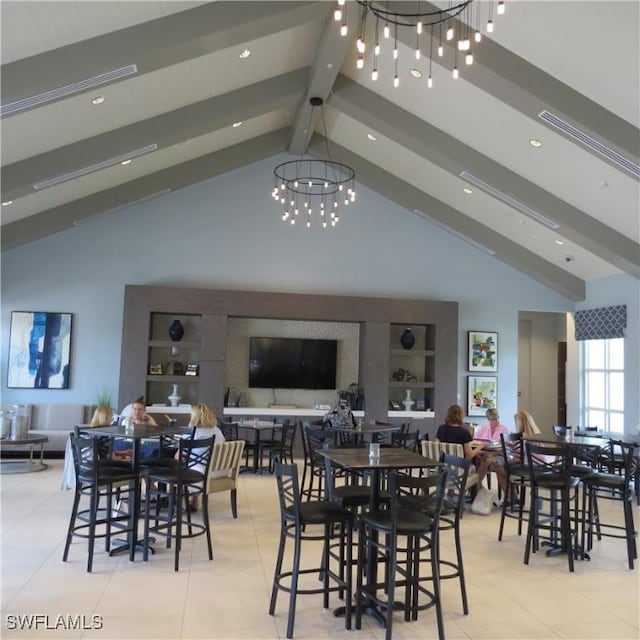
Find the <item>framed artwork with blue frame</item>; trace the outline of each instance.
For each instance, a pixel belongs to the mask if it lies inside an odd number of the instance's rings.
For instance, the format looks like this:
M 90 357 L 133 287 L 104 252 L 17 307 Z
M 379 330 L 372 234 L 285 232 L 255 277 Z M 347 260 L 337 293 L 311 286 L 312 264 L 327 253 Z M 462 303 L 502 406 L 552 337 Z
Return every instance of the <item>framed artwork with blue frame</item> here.
M 72 317 L 70 313 L 21 311 L 12 311 L 11 316 L 11 323 L 9 340 L 8 377 L 7 388 L 51 389 L 68 389 L 70 385 L 70 364 Z

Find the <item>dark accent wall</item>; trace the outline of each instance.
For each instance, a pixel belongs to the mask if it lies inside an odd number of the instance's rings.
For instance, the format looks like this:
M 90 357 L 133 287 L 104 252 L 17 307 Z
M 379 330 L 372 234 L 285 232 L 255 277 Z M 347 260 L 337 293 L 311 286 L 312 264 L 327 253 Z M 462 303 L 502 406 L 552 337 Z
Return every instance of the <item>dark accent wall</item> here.
M 447 406 L 455 402 L 457 397 L 458 303 L 422 300 L 218 290 L 175 287 L 127 285 L 125 289 L 122 348 L 118 400 L 118 406 L 123 406 L 145 391 L 148 360 L 148 345 L 152 313 L 199 314 L 202 318 L 200 358 L 199 400 L 208 404 L 221 416 L 223 407 L 226 333 L 228 317 L 266 318 L 315 321 L 360 322 L 360 385 L 364 387 L 368 419 L 386 420 L 388 408 L 389 352 L 390 324 L 397 323 L 410 325 L 430 324 L 435 326 L 434 393 L 434 409 L 437 419 L 444 415 Z

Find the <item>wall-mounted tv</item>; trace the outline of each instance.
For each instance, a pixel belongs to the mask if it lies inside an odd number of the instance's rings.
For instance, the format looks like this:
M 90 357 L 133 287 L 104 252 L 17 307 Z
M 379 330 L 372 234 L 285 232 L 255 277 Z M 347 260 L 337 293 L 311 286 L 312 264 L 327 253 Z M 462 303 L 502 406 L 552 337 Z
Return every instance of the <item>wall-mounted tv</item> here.
M 263 337 L 251 337 L 250 343 L 249 388 L 311 389 L 336 389 L 336 369 L 337 341 L 324 339 L 273 338 Z

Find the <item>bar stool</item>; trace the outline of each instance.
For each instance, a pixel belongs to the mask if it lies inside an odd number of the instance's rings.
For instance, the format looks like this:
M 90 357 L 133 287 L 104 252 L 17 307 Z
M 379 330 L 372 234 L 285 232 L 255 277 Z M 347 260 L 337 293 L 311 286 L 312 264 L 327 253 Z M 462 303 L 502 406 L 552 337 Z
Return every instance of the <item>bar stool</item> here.
M 179 557 L 183 538 L 190 538 L 202 535 L 206 535 L 209 560 L 213 560 L 213 555 L 208 510 L 208 478 L 215 435 L 207 438 L 189 440 L 181 439 L 179 444 L 177 464 L 169 467 L 158 467 L 149 470 L 146 478 L 143 561 L 148 561 L 150 532 L 165 532 L 167 548 L 171 548 L 172 540 L 175 538 L 174 570 L 179 571 Z M 202 504 L 202 524 L 192 522 L 189 503 L 190 497 L 200 497 Z M 165 498 L 168 504 L 167 514 L 161 514 L 159 506 Z M 153 524 L 151 524 L 151 514 L 154 509 Z
M 356 630 L 361 628 L 362 612 L 365 604 L 386 609 L 386 640 L 391 640 L 396 585 L 405 588 L 403 611 L 405 621 L 417 620 L 418 610 L 435 607 L 439 639 L 444 639 L 444 627 L 440 595 L 438 540 L 438 528 L 448 473 L 446 469 L 441 469 L 436 473 L 423 477 L 404 475 L 394 471 L 390 474 L 389 481 L 391 500 L 389 509 L 365 513 L 360 520 L 358 536 L 358 565 L 356 594 Z M 428 515 L 420 511 L 404 508 L 401 501 L 403 495 L 412 495 L 416 492 L 420 492 L 433 497 L 432 514 Z M 432 591 L 427 590 L 420 582 L 420 554 L 423 550 L 430 553 Z M 376 571 L 377 557 L 383 555 L 386 563 L 384 583 L 379 583 Z M 427 604 L 419 604 L 419 594 L 427 595 Z M 406 557 L 400 561 L 397 556 L 401 551 Z M 403 547 L 399 545 L 400 538 L 404 538 Z M 387 597 L 377 595 L 380 589 Z
M 627 553 L 629 570 L 634 568 L 634 561 L 637 557 L 637 547 L 633 516 L 632 501 L 632 487 L 634 471 L 636 444 L 612 440 L 608 448 L 610 455 L 615 456 L 616 465 L 612 464 L 609 468 L 617 468 L 623 473 L 612 473 L 597 471 L 584 478 L 583 509 L 585 516 L 582 533 L 583 545 L 583 551 L 592 549 L 594 530 L 599 541 L 603 537 L 625 538 L 627 545 Z M 598 511 L 598 499 L 606 499 L 622 502 L 624 519 L 624 526 L 601 522 Z
M 77 430 L 70 434 L 75 473 L 75 493 L 62 560 L 67 562 L 71 542 L 74 536 L 88 539 L 87 573 L 92 571 L 95 542 L 96 538 L 105 538 L 105 550 L 109 552 L 113 529 L 119 533 L 131 533 L 133 529 L 132 514 L 121 514 L 114 509 L 114 498 L 121 497 L 122 493 L 130 494 L 133 490 L 136 478 L 130 464 L 124 466 L 120 463 L 110 464 L 109 460 L 103 459 L 100 455 L 104 448 L 104 443 L 100 438 L 82 434 Z M 88 509 L 80 509 L 80 500 L 88 495 L 90 503 Z M 130 559 L 133 560 L 134 545 L 130 546 Z M 107 503 L 101 508 L 103 498 Z
M 525 511 L 526 491 L 530 484 L 530 469 L 527 463 L 523 463 L 523 442 L 521 433 L 513 433 L 506 435 L 500 434 L 503 457 L 503 465 L 506 476 L 507 487 L 502 506 L 498 536 L 498 541 L 502 540 L 505 518 L 515 518 L 518 522 L 518 537 L 522 532 L 522 524 L 525 519 Z M 512 449 L 507 447 L 507 441 L 512 443 Z M 514 514 L 514 505 L 518 506 Z
M 525 441 L 525 449 L 530 471 L 531 492 L 530 510 L 525 549 L 524 564 L 529 564 L 530 553 L 538 550 L 540 532 L 548 532 L 550 544 L 558 551 L 567 552 L 569 571 L 574 572 L 574 558 L 578 556 L 577 537 L 579 528 L 577 520 L 578 514 L 578 493 L 579 479 L 571 475 L 573 460 L 571 447 L 566 444 L 547 444 Z M 549 502 L 550 514 L 541 514 L 539 507 L 539 499 Z
M 352 563 L 352 547 L 354 516 L 351 512 L 328 500 L 301 500 L 297 465 L 284 465 L 276 462 L 275 466 L 281 517 L 281 531 L 268 614 L 274 615 L 279 591 L 290 593 L 286 637 L 290 640 L 293 636 L 297 595 L 323 594 L 323 608 L 329 608 L 329 593 L 338 591 L 345 596 L 345 629 L 351 629 L 351 598 L 352 592 L 351 571 L 346 571 L 346 577 L 341 577 L 345 566 L 350 567 Z M 302 542 L 306 540 L 323 540 L 323 550 L 319 567 L 300 569 Z M 343 543 L 341 548 L 345 550 L 347 556 L 339 558 L 339 573 L 331 570 L 329 564 L 329 546 L 334 525 L 338 525 L 339 531 L 338 536 Z M 322 580 L 322 586 L 318 588 L 298 588 L 299 575 L 319 573 Z M 283 562 L 287 539 L 292 539 L 294 546 L 293 564 L 290 571 L 283 571 Z M 321 534 L 308 532 L 306 527 L 321 526 L 323 530 Z M 334 582 L 334 586 L 329 584 L 330 579 Z

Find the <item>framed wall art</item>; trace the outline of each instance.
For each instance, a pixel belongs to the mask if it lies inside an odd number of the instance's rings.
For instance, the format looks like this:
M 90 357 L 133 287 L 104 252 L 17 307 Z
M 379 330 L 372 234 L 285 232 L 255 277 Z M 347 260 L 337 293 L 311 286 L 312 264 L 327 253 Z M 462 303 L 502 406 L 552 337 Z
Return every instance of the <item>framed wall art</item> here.
M 497 376 L 468 376 L 467 403 L 467 416 L 484 416 L 488 409 L 497 407 Z
M 497 372 L 498 343 L 498 332 L 468 331 L 468 370 L 472 372 Z
M 68 389 L 70 378 L 70 357 L 72 313 L 64 313 L 23 311 L 13 311 L 11 315 L 11 321 L 9 341 L 8 377 L 7 386 L 11 388 L 52 389 Z

